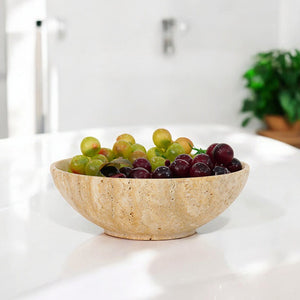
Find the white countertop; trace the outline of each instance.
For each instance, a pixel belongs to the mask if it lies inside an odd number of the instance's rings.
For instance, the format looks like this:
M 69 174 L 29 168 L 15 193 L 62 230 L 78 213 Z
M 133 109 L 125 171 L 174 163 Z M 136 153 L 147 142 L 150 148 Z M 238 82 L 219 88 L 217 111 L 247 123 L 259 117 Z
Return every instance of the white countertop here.
M 165 241 L 134 241 L 118 239 L 104 235 L 102 229 L 86 220 L 69 206 L 55 188 L 49 172 L 49 166 L 51 162 L 78 154 L 82 137 L 92 135 L 99 138 L 103 147 L 111 147 L 118 133 L 128 132 L 134 135 L 137 142 L 150 148 L 153 127 L 96 129 L 77 132 L 43 135 L 28 138 L 13 138 L 0 141 L 0 300 L 16 297 L 23 299 L 205 299 L 300 299 L 300 150 L 276 141 L 247 133 L 239 129 L 221 126 L 193 125 L 187 126 L 167 126 L 174 137 L 186 136 L 192 139 L 196 145 L 205 147 L 214 142 L 226 142 L 232 145 L 238 158 L 249 163 L 251 169 L 249 179 L 244 190 L 234 203 L 220 216 L 197 230 L 198 234 L 184 239 Z

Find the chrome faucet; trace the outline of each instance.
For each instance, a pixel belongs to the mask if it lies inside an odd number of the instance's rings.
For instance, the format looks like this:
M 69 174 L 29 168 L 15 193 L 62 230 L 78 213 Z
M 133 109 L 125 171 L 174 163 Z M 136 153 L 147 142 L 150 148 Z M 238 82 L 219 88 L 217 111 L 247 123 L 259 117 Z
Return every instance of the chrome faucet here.
M 167 18 L 169 19 L 163 19 L 162 22 L 163 43 L 163 53 L 166 55 L 173 55 L 175 52 L 174 39 L 174 35 L 175 19 L 171 18 Z

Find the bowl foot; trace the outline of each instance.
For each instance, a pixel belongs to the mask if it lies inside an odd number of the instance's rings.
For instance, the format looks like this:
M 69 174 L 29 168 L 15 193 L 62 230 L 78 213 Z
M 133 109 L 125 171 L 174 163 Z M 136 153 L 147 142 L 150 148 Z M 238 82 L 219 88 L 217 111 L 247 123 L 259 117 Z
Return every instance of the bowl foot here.
M 157 235 L 153 234 L 154 235 L 148 234 L 137 234 L 123 233 L 106 230 L 104 230 L 104 233 L 110 236 L 126 239 L 135 240 L 155 240 L 153 241 L 162 240 L 168 240 L 184 238 L 192 235 L 196 233 L 195 229 L 192 230 L 173 234 L 164 234 L 166 235 L 161 234 Z

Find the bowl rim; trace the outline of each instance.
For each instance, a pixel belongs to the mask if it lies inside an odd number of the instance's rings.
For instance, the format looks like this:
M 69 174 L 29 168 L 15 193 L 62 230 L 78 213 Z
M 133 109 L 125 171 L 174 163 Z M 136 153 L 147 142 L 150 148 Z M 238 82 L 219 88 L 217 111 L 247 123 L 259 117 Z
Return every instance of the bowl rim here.
M 81 178 L 90 178 L 94 180 L 103 180 L 107 181 L 116 180 L 128 180 L 133 182 L 140 181 L 155 181 L 159 180 L 160 181 L 166 181 L 170 180 L 172 181 L 176 181 L 189 180 L 187 181 L 196 180 L 214 180 L 217 178 L 224 178 L 224 176 L 228 177 L 229 176 L 235 176 L 238 174 L 246 172 L 249 173 L 250 169 L 249 165 L 245 162 L 241 161 L 242 167 L 242 169 L 238 171 L 226 174 L 217 175 L 213 176 L 191 177 L 168 178 L 115 178 L 107 177 L 95 176 L 80 174 L 72 173 L 61 169 L 57 167 L 57 164 L 68 161 L 71 161 L 72 158 L 68 158 L 60 160 L 59 160 L 52 163 L 51 162 L 50 169 L 51 174 L 53 171 L 64 174 L 68 174 L 68 176 Z

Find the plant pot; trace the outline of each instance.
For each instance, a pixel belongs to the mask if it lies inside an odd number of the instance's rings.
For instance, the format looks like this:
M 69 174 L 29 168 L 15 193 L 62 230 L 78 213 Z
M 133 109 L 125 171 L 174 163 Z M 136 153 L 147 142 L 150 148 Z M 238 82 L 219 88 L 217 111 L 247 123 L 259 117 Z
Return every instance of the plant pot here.
M 285 117 L 278 115 L 266 115 L 264 118 L 264 120 L 269 130 L 280 131 L 293 131 L 300 132 L 300 120 L 297 121 L 293 123 L 292 124 L 287 121 Z
M 300 132 L 300 120 L 296 121 L 296 122 L 292 124 L 292 130 L 295 131 Z
M 278 131 L 286 131 L 291 130 L 291 126 L 287 120 L 282 116 L 278 115 L 266 115 L 264 118 L 264 120 L 268 128 L 268 129 Z

